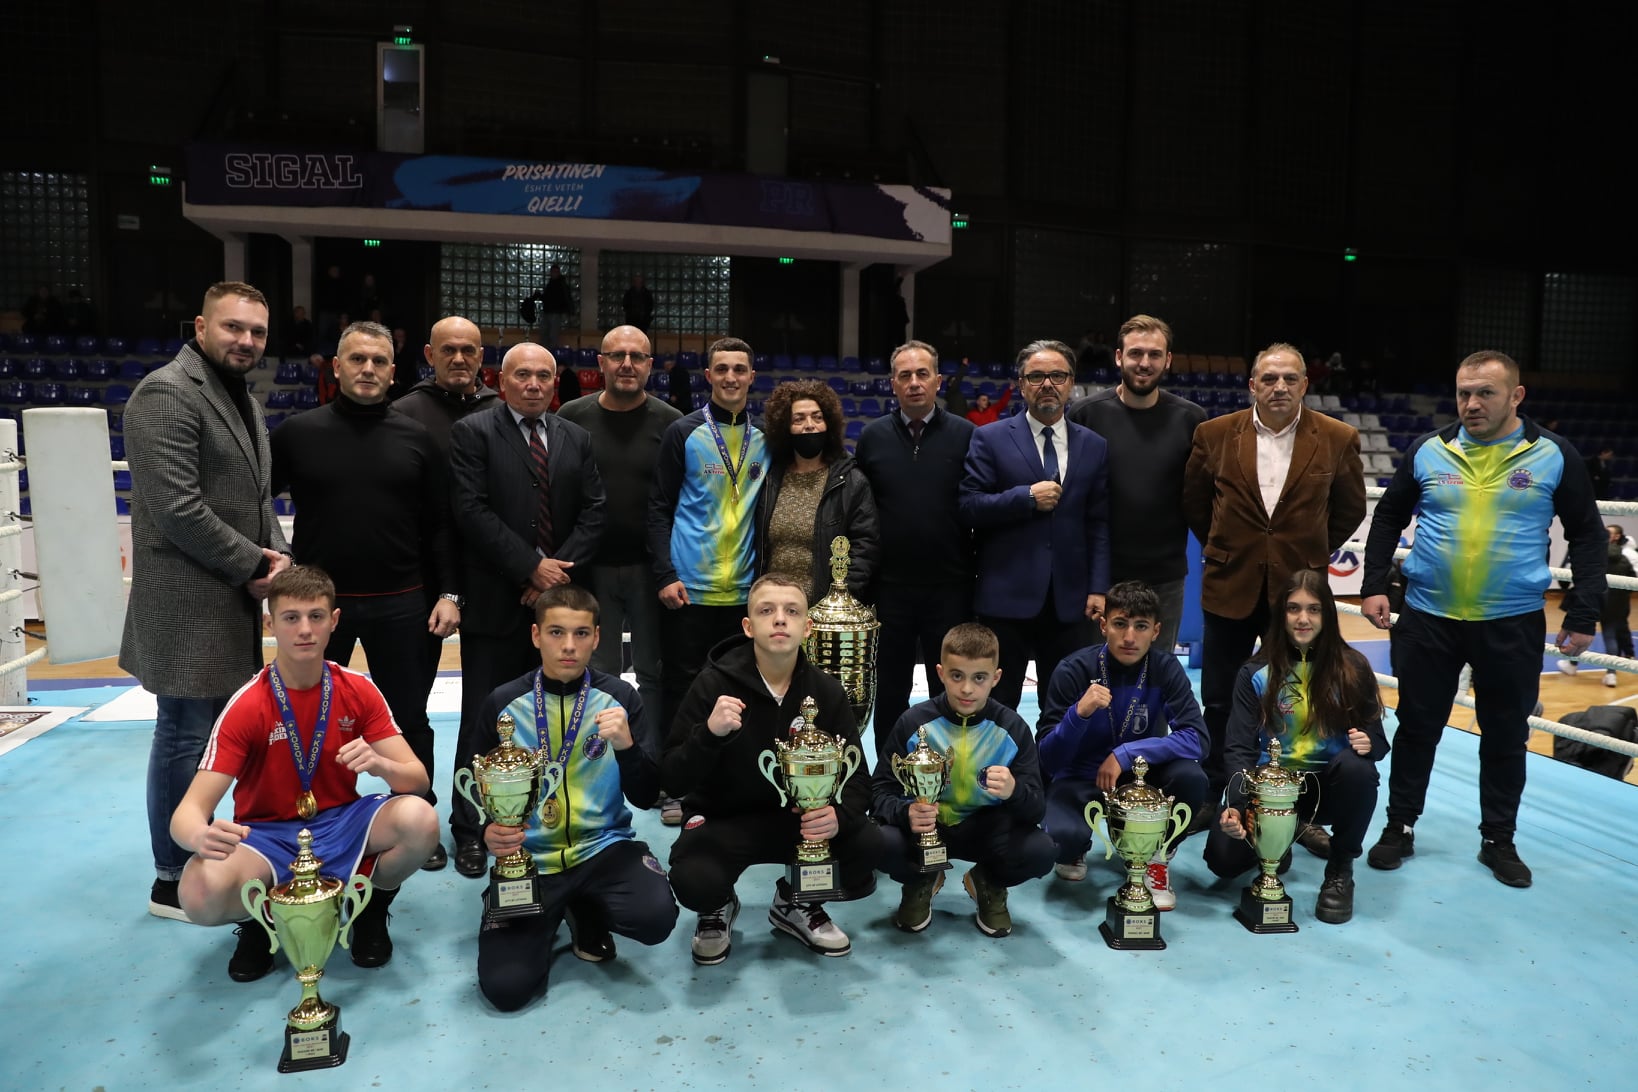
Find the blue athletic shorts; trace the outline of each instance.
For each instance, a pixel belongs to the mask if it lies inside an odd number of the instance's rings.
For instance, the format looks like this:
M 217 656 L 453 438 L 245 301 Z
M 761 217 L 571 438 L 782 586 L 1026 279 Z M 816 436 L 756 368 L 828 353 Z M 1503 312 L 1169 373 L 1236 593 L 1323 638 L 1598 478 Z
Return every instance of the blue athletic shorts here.
M 298 834 L 307 828 L 313 835 L 313 854 L 321 861 L 320 874 L 332 876 L 345 882 L 358 871 L 375 817 L 382 806 L 393 797 L 389 794 L 375 794 L 363 797 L 352 803 L 323 811 L 311 819 L 249 824 L 250 832 L 242 843 L 262 857 L 272 869 L 275 885 L 288 881 L 292 875 L 290 868 L 298 853 Z

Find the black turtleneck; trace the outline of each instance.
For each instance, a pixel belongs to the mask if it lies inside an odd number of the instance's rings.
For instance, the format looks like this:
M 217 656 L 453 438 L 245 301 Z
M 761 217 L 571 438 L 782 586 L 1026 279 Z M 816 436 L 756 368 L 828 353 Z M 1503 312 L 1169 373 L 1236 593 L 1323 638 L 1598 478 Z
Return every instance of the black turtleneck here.
M 426 428 L 384 402 L 362 405 L 341 394 L 330 404 L 293 416 L 271 434 L 273 494 L 288 490 L 297 508 L 293 541 L 294 557 L 299 563 L 318 565 L 330 574 L 340 595 L 381 595 L 421 588 L 428 572 L 436 574 L 435 594 L 460 590 L 453 556 L 446 465 Z
M 251 398 L 244 374 L 236 372 L 209 357 L 197 339 L 192 339 L 187 345 L 210 366 L 224 386 L 245 424 L 247 435 L 255 436 L 257 426 L 251 404 Z

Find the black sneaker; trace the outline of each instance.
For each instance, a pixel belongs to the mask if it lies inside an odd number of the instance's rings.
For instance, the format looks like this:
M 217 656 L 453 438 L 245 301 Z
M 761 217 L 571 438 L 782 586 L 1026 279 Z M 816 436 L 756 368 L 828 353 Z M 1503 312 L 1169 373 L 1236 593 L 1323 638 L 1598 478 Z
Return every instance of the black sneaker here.
M 359 967 L 372 968 L 383 966 L 390 960 L 393 952 L 393 943 L 389 934 L 390 905 L 398 893 L 398 889 L 387 891 L 376 888 L 363 911 L 353 919 L 350 947 L 352 961 Z
M 1532 886 L 1532 872 L 1520 859 L 1513 843 L 1483 840 L 1477 859 L 1492 871 L 1496 879 L 1505 885 L 1518 888 L 1526 888 Z
M 1382 870 L 1393 870 L 1399 868 L 1404 859 L 1414 855 L 1414 830 L 1394 820 L 1388 820 L 1378 841 L 1368 852 L 1367 860 L 1370 867 Z
M 421 866 L 422 870 L 431 871 L 438 871 L 444 869 L 448 862 L 448 853 L 440 842 L 435 845 L 431 853 Z
M 173 880 L 156 879 L 152 884 L 147 912 L 154 916 L 191 924 L 191 920 L 180 906 L 178 893 L 179 881 Z
M 600 908 L 584 903 L 577 905 L 572 904 L 566 908 L 565 916 L 571 937 L 571 950 L 576 957 L 586 962 L 597 963 L 607 962 L 615 958 L 616 950 L 613 938 L 604 921 Z
M 1342 924 L 1350 920 L 1353 913 L 1354 884 L 1351 861 L 1339 866 L 1337 862 L 1332 862 L 1328 865 L 1315 908 L 1315 917 L 1322 922 L 1332 924 Z
M 251 919 L 235 923 L 234 932 L 237 938 L 236 946 L 228 964 L 228 975 L 234 981 L 242 983 L 256 981 L 270 972 L 274 963 L 274 953 L 270 939 L 262 926 Z

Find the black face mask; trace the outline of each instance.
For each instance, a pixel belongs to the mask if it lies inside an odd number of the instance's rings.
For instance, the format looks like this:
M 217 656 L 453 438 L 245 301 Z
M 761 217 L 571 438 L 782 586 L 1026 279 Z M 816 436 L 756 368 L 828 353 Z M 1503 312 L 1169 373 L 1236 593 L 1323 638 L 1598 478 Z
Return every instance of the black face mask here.
M 798 456 L 804 458 L 815 458 L 823 452 L 827 436 L 826 432 L 793 434 L 791 438 L 793 451 Z

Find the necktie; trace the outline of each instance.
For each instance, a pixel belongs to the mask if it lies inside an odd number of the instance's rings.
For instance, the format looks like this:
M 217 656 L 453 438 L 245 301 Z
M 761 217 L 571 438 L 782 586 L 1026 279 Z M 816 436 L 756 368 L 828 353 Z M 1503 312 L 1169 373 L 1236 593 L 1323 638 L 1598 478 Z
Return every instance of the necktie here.
M 550 482 L 548 453 L 542 437 L 543 425 L 539 418 L 526 418 L 530 431 L 529 454 L 538 483 L 537 502 L 537 546 L 544 556 L 551 556 L 555 546 L 550 503 Z
M 1059 480 L 1059 463 L 1054 440 L 1055 428 L 1047 427 L 1042 431 L 1043 449 L 1043 464 L 1047 478 L 1055 482 Z
M 913 446 L 919 447 L 926 421 L 918 419 L 913 419 L 908 422 L 908 427 L 912 437 Z

